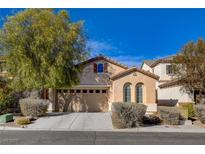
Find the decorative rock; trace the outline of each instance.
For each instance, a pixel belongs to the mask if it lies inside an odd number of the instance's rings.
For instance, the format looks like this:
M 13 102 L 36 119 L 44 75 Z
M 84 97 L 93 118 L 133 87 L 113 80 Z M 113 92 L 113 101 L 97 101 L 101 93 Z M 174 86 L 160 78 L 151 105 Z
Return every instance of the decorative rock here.
M 193 125 L 192 124 L 192 121 L 190 120 L 185 120 L 184 125 L 189 126 Z

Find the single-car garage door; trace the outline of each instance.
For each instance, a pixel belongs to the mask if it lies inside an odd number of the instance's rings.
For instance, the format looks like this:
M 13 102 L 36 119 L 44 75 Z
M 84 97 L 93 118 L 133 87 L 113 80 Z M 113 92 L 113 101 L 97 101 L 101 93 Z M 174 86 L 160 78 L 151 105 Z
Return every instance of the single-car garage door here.
M 66 100 L 67 103 L 64 102 L 65 98 L 61 97 L 58 97 L 59 109 L 61 111 L 81 112 L 104 112 L 108 111 L 109 106 L 108 103 L 108 89 L 70 89 L 72 90 L 68 90 Z

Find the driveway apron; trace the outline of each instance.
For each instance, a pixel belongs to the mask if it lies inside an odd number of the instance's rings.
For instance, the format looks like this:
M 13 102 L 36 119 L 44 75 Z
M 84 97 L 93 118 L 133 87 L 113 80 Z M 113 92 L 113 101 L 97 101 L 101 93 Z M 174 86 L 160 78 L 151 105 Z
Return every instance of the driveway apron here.
M 94 131 L 99 130 L 112 130 L 112 124 L 111 120 L 110 113 L 102 113 L 98 112 L 96 113 L 65 113 L 61 114 L 55 113 L 49 115 L 45 117 L 42 117 L 35 121 L 33 124 L 29 125 L 28 126 L 26 129 L 33 130 L 90 130 Z

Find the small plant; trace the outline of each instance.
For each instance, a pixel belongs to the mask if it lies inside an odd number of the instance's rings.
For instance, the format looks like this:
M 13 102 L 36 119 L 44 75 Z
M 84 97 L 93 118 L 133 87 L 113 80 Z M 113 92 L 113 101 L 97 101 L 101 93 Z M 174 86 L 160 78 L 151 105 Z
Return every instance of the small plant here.
M 203 104 L 198 104 L 200 105 L 196 105 L 196 114 L 199 119 L 201 122 L 201 123 L 205 124 L 205 105 Z
M 142 125 L 143 121 L 143 116 L 145 115 L 147 107 L 143 104 L 129 103 L 113 103 L 112 106 L 112 119 L 114 127 L 119 128 L 126 128 L 137 127 L 141 125 Z
M 48 100 L 40 99 L 33 99 L 28 98 L 24 99 L 21 99 L 20 102 L 20 107 L 22 115 L 27 116 L 37 117 L 44 116 L 46 113 L 48 108 L 49 102 Z
M 182 108 L 183 108 L 183 109 L 188 111 L 188 118 L 192 118 L 196 116 L 194 108 L 194 104 L 192 103 L 182 103 L 178 106 Z
M 159 106 L 158 106 L 158 110 L 160 118 L 164 124 L 173 125 L 178 125 L 180 124 L 180 120 L 183 120 L 183 118 L 180 113 L 179 109 L 176 107 Z
M 158 116 L 154 115 L 146 115 L 148 116 L 144 116 L 143 119 L 143 124 L 152 125 L 159 125 L 162 121 Z
M 31 123 L 32 122 L 28 119 L 30 118 L 22 117 L 20 118 L 15 119 L 15 123 L 18 125 L 27 125 Z
M 189 120 L 188 109 L 181 107 L 179 107 L 179 110 L 182 117 L 187 120 L 188 118 Z

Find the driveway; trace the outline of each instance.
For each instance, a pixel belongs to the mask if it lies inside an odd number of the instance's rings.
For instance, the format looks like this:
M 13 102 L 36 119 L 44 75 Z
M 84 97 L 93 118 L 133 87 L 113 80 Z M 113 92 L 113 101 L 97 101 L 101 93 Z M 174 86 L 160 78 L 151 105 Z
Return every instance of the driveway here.
M 95 112 L 97 113 L 51 113 L 47 116 L 46 117 L 42 117 L 37 120 L 32 124 L 28 125 L 29 126 L 25 129 L 34 130 L 82 130 L 80 131 L 86 130 L 88 131 L 89 130 L 93 131 L 98 130 L 112 130 L 112 124 L 111 117 L 109 112 L 105 113 Z

